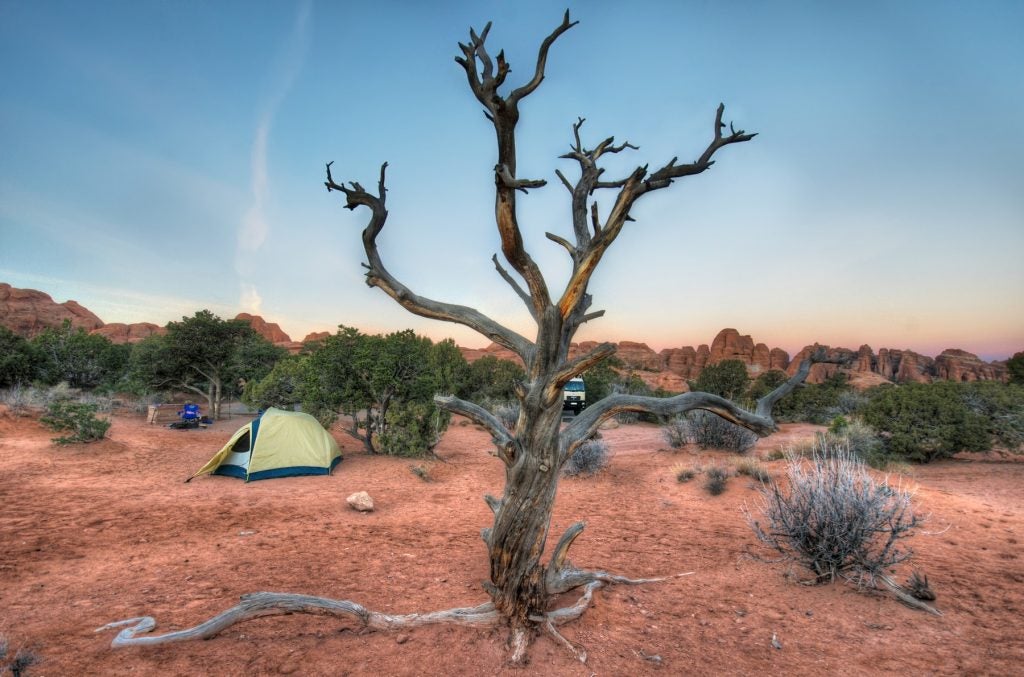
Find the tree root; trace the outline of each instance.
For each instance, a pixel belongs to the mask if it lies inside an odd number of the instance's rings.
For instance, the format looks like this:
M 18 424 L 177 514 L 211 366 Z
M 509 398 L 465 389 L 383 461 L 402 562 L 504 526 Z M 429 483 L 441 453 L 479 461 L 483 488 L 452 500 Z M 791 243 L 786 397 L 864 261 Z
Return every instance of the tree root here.
M 259 592 L 242 596 L 239 604 L 194 627 L 158 635 L 136 636 L 154 630 L 157 622 L 151 616 L 139 617 L 113 622 L 98 628 L 96 632 L 123 627 L 111 643 L 112 648 L 143 645 L 147 646 L 210 638 L 235 624 L 259 617 L 303 613 L 332 616 L 352 616 L 359 620 L 363 627 L 376 630 L 387 630 L 445 623 L 478 627 L 492 627 L 499 624 L 500 618 L 492 603 L 466 608 L 457 608 L 421 614 L 391 615 L 371 611 L 354 602 L 298 594 Z
M 363 628 L 374 630 L 390 630 L 434 624 L 452 624 L 477 627 L 495 627 L 505 622 L 491 601 L 475 607 L 457 608 L 420 614 L 392 615 L 371 611 L 353 601 L 285 593 L 259 592 L 242 596 L 238 604 L 193 627 L 157 635 L 147 635 L 157 626 L 154 618 L 146 616 L 112 622 L 96 629 L 96 633 L 122 627 L 110 647 L 149 646 L 212 638 L 235 624 L 261 617 L 303 613 L 328 616 L 349 616 L 355 618 Z M 558 633 L 557 627 L 580 618 L 592 603 L 594 592 L 607 584 L 636 585 L 663 581 L 693 574 L 689 572 L 667 577 L 634 579 L 605 572 L 576 569 L 566 558 L 569 547 L 583 529 L 583 523 L 577 523 L 568 529 L 554 550 L 544 581 L 548 595 L 553 596 L 581 587 L 583 591 L 578 600 L 572 605 L 529 616 L 529 619 L 582 662 L 587 660 L 587 651 Z M 509 663 L 522 666 L 528 659 L 528 651 L 532 636 L 532 627 L 511 627 Z

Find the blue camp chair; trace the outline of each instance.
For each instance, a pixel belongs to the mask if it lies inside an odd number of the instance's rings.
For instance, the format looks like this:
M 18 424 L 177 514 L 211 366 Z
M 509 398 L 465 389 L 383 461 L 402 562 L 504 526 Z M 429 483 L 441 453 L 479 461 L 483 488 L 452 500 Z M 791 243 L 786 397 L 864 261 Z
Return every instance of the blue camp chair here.
M 199 405 L 192 403 L 186 403 L 183 408 L 177 412 L 180 419 L 179 421 L 168 424 L 168 427 L 178 429 L 191 429 L 198 428 L 208 420 L 201 416 Z
M 200 419 L 201 417 L 199 405 L 192 403 L 185 404 L 183 409 L 178 412 L 179 417 L 184 421 L 191 421 Z

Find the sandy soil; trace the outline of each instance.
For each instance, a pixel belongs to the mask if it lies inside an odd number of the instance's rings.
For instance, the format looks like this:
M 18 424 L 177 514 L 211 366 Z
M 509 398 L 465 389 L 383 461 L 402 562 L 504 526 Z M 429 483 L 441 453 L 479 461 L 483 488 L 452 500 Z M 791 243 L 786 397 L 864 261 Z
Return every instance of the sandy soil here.
M 474 605 L 486 600 L 480 585 L 487 572 L 479 530 L 490 522 L 482 494 L 500 494 L 503 474 L 485 433 L 466 422 L 453 425 L 428 468 L 434 481 L 426 483 L 409 471 L 410 461 L 364 455 L 340 433 L 347 456 L 333 476 L 278 479 L 251 483 L 211 476 L 182 484 L 230 435 L 241 421 L 223 421 L 206 430 L 176 431 L 146 425 L 142 417 L 116 416 L 108 439 L 98 444 L 57 449 L 37 422 L 0 413 L 0 631 L 16 646 L 33 647 L 43 660 L 31 675 L 210 674 L 396 675 L 885 674 L 1020 674 L 1024 651 L 1020 625 L 1024 606 L 1024 463 L 951 461 L 913 469 L 920 512 L 931 513 L 930 532 L 913 538 L 917 561 L 938 595 L 939 618 L 906 608 L 888 596 L 862 594 L 845 585 L 806 587 L 793 582 L 784 564 L 766 564 L 747 555 L 757 547 L 739 509 L 757 497 L 749 479 L 733 477 L 725 494 L 711 498 L 697 481 L 678 484 L 672 466 L 733 461 L 723 452 L 667 452 L 656 426 L 627 425 L 604 433 L 615 454 L 609 469 L 592 478 L 563 481 L 554 517 L 555 535 L 582 517 L 589 525 L 571 553 L 577 564 L 642 577 L 692 571 L 693 575 L 658 584 L 601 589 L 592 608 L 563 632 L 590 652 L 586 666 L 544 636 L 534 642 L 530 667 L 515 671 L 505 666 L 504 633 L 452 627 L 421 628 L 398 634 L 360 632 L 347 620 L 309 616 L 265 618 L 235 626 L 212 640 L 153 648 L 109 649 L 112 632 L 93 633 L 103 623 L 144 614 L 156 616 L 159 631 L 191 626 L 234 604 L 242 593 L 264 590 L 349 598 L 377 610 L 400 613 Z M 761 441 L 755 452 L 763 456 L 783 442 L 811 435 L 812 426 L 784 426 L 780 434 Z M 350 511 L 343 499 L 357 490 L 369 491 L 378 507 L 371 515 Z M 779 474 L 782 461 L 766 465 Z

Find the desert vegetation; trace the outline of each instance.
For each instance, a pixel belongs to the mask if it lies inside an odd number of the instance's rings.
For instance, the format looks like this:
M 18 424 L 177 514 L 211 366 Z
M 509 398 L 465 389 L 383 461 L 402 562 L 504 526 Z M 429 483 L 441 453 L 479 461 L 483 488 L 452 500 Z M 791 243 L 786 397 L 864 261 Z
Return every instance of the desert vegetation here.
M 42 424 L 53 431 L 70 433 L 53 439 L 54 444 L 61 445 L 92 442 L 103 438 L 111 424 L 109 419 L 97 417 L 98 405 L 84 402 L 75 402 L 68 399 L 60 399 L 51 403 L 40 420 Z
M 366 629 L 391 630 L 439 623 L 507 629 L 510 663 L 525 664 L 533 637 L 544 633 L 584 662 L 587 653 L 560 633 L 559 627 L 583 616 L 602 586 L 659 582 L 573 566 L 567 554 L 584 529 L 583 521 L 566 527 L 552 549 L 547 547 L 560 477 L 596 474 L 608 465 L 609 447 L 594 436 L 605 421 L 672 420 L 667 436 L 673 448 L 688 444 L 743 453 L 785 419 L 835 423 L 829 439 L 843 439 L 856 450 L 828 448 L 789 465 L 785 488 L 748 463 L 744 473 L 765 483 L 761 521 L 751 518 L 758 539 L 811 570 L 818 580 L 887 581 L 883 571 L 910 556 L 899 543 L 919 526 L 905 491 L 873 480 L 860 459 L 886 456 L 928 461 L 1001 443 L 1021 444 L 1019 387 L 988 390 L 968 384 L 887 387 L 862 395 L 852 392 L 840 374 L 817 386 L 803 386 L 812 363 L 829 359 L 823 350 L 802 362 L 791 378 L 771 372 L 751 382 L 742 363 L 729 360 L 707 367 L 685 394 L 658 397 L 637 376 L 605 371 L 615 347 L 604 343 L 572 359 L 568 349 L 581 325 L 601 318 L 587 289 L 597 266 L 633 217 L 630 211 L 644 196 L 708 170 L 724 147 L 749 141 L 755 136 L 724 121 L 724 106 L 718 106 L 707 145 L 694 162 L 667 161 L 652 172 L 646 163 L 616 181 L 603 177 L 602 158 L 640 149 L 610 137 L 588 146 L 582 117 L 573 125 L 568 158 L 579 171 L 572 181 L 559 170 L 555 174 L 571 196 L 571 237 L 547 235 L 567 252 L 572 272 L 563 290 L 553 289 L 524 245 L 516 208 L 518 194 L 542 188 L 546 182 L 517 175 L 515 134 L 521 101 L 541 86 L 550 47 L 575 24 L 568 15 L 541 43 L 532 77 L 513 90 L 502 89 L 511 70 L 502 52 L 493 58 L 485 45 L 490 25 L 461 45 L 458 62 L 496 134 L 495 217 L 504 263 L 494 256 L 495 269 L 524 304 L 537 328 L 530 339 L 474 309 L 421 296 L 397 279 L 386 266 L 376 241 L 387 221 L 386 162 L 381 167 L 375 190 L 335 180 L 328 162 L 325 186 L 343 199 L 345 208 L 369 214 L 362 238 L 367 280 L 413 314 L 468 326 L 518 356 L 524 367 L 492 361 L 470 368 L 450 341 L 436 344 L 409 331 L 374 337 L 345 326 L 302 355 L 288 357 L 239 321 L 224 321 L 205 309 L 168 326 L 167 336 L 154 336 L 127 350 L 66 327 L 25 343 L 5 335 L 4 383 L 15 386 L 31 379 L 73 387 L 191 392 L 204 398 L 213 417 L 219 419 L 225 398 L 240 396 L 253 406 L 302 406 L 328 428 L 344 417 L 345 433 L 360 441 L 368 455 L 421 456 L 436 448 L 453 414 L 464 416 L 489 434 L 505 474 L 502 496 L 485 495 L 492 523 L 481 532 L 487 555 L 486 603 L 404 616 L 370 610 L 355 602 L 287 593 L 250 593 L 237 605 L 192 628 L 148 636 L 156 622 L 147 616 L 113 622 L 101 629 L 121 628 L 113 646 L 147 645 L 208 638 L 239 622 L 262 616 L 303 613 L 352 617 Z M 60 443 L 102 438 L 106 431 L 90 406 L 59 402 L 41 420 L 74 432 Z M 590 374 L 596 395 L 589 407 L 563 427 L 560 391 L 570 379 Z M 704 490 L 722 496 L 733 471 L 724 464 L 704 469 Z M 595 192 L 612 191 L 614 205 L 602 216 Z M 577 602 L 559 607 L 562 594 L 576 591 Z M 927 588 L 922 578 L 911 587 Z
M 116 646 L 207 637 L 228 625 L 260 614 L 297 612 L 354 614 L 370 627 L 404 627 L 429 622 L 504 626 L 510 634 L 510 662 L 524 664 L 532 637 L 541 631 L 585 661 L 585 655 L 555 628 L 583 615 L 596 590 L 609 583 L 643 583 L 599 570 L 583 570 L 569 564 L 566 554 L 584 529 L 582 521 L 566 529 L 552 551 L 549 564 L 542 564 L 559 477 L 578 451 L 590 443 L 602 422 L 620 415 L 644 414 L 661 417 L 702 409 L 765 436 L 776 429 L 771 407 L 806 378 L 813 360 L 804 360 L 796 375 L 761 397 L 750 410 L 718 394 L 695 391 L 664 399 L 628 391 L 614 392 L 590 406 L 562 429 L 561 425 L 561 392 L 566 383 L 612 356 L 616 347 L 606 343 L 570 360 L 570 342 L 582 324 L 601 318 L 603 311 L 593 311 L 588 287 L 599 262 L 630 221 L 632 207 L 645 196 L 710 169 L 722 148 L 751 140 L 755 136 L 724 121 L 724 105 L 719 105 L 711 127 L 711 139 L 695 161 L 681 164 L 674 157 L 653 171 L 643 163 L 622 179 L 603 178 L 602 158 L 639 149 L 627 142 L 616 144 L 612 136 L 589 146 L 584 140 L 582 117 L 572 127 L 571 151 L 564 156 L 578 167 L 578 177 L 571 181 L 560 169 L 554 173 L 571 195 L 571 240 L 549 232 L 548 238 L 562 246 L 569 256 L 572 271 L 562 292 L 552 288 L 525 246 L 517 214 L 517 194 L 544 187 L 547 181 L 524 178 L 517 174 L 516 133 L 521 102 L 542 84 L 550 48 L 574 24 L 566 11 L 561 23 L 541 42 L 533 75 L 515 89 L 503 88 L 511 69 L 502 51 L 494 58 L 486 45 L 490 24 L 459 47 L 462 54 L 455 59 L 465 72 L 471 92 L 495 130 L 497 161 L 494 171 L 495 219 L 506 266 L 493 256 L 494 268 L 523 302 L 537 327 L 532 341 L 473 308 L 423 297 L 398 280 L 387 267 L 376 242 L 387 220 L 386 162 L 381 166 L 375 192 L 357 182 L 336 182 L 328 162 L 325 186 L 343 198 L 345 208 L 369 212 L 363 235 L 367 284 L 380 289 L 413 314 L 467 326 L 517 355 L 525 367 L 525 378 L 513 384 L 513 393 L 521 408 L 513 431 L 484 407 L 451 393 L 435 395 L 433 405 L 469 418 L 489 432 L 506 470 L 503 496 L 484 498 L 493 514 L 493 524 L 482 532 L 490 563 L 489 581 L 483 586 L 491 600 L 479 606 L 390 619 L 350 602 L 290 595 L 257 594 L 219 616 L 216 622 L 156 637 L 135 638 L 136 633 L 152 630 L 152 621 L 133 623 L 115 639 Z M 366 413 L 367 441 L 389 424 L 386 396 L 390 389 L 371 386 L 361 405 Z M 550 603 L 562 593 L 581 589 L 577 604 L 552 610 Z M 615 204 L 602 218 L 596 192 L 613 191 Z M 335 397 L 338 389 L 333 384 L 322 389 L 325 397 Z M 220 381 L 206 376 L 215 391 Z
M 887 480 L 877 481 L 859 457 L 844 448 L 822 441 L 810 459 L 792 455 L 787 465 L 784 482 L 773 482 L 762 485 L 756 511 L 747 511 L 748 521 L 759 541 L 808 570 L 816 583 L 845 580 L 862 589 L 875 587 L 879 580 L 902 596 L 907 594 L 886 575 L 890 568 L 909 559 L 913 553 L 904 543 L 923 524 L 923 518 L 914 512 L 912 492 Z M 919 603 L 919 608 L 932 609 Z

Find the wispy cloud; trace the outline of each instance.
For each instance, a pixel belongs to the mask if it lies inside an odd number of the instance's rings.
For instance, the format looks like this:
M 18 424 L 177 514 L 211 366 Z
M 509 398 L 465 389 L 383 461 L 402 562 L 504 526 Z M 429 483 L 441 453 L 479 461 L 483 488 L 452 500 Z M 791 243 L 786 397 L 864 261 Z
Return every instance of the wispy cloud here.
M 241 288 L 240 304 L 250 312 L 252 307 L 259 308 L 260 296 L 252 279 L 256 270 L 251 257 L 264 245 L 271 230 L 266 210 L 270 195 L 268 160 L 268 145 L 276 113 L 302 68 L 308 44 L 308 27 L 312 6 L 311 0 L 307 0 L 299 6 L 291 31 L 280 50 L 270 73 L 269 93 L 257 123 L 250 154 L 250 184 L 252 197 L 250 205 L 243 216 L 237 232 L 236 268 Z
M 252 314 L 261 314 L 262 310 L 262 299 L 257 290 L 255 285 L 243 283 L 241 286 L 241 295 L 240 304 L 243 311 Z

